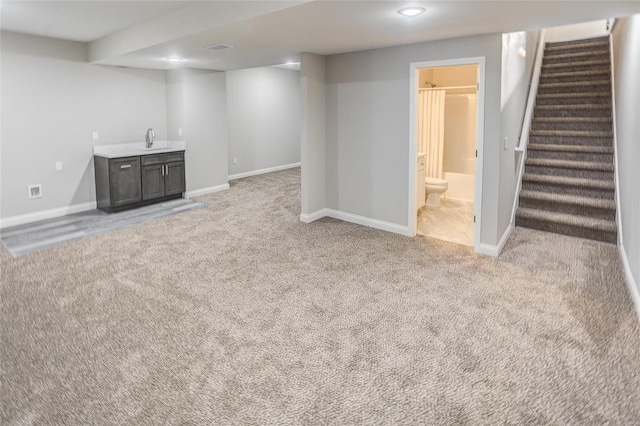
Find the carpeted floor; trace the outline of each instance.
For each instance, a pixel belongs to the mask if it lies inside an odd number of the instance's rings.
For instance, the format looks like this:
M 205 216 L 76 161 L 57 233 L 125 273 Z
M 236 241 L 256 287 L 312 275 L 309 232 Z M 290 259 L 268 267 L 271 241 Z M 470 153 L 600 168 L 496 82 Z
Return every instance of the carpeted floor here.
M 2 285 L 2 424 L 279 424 L 637 424 L 640 418 L 640 323 L 627 293 L 614 245 L 517 228 L 499 260 L 473 254 L 471 248 L 424 238 L 409 238 L 331 219 L 305 224 L 299 222 L 299 169 L 233 181 L 230 190 L 198 198 L 210 206 L 16 258 L 1 247 Z

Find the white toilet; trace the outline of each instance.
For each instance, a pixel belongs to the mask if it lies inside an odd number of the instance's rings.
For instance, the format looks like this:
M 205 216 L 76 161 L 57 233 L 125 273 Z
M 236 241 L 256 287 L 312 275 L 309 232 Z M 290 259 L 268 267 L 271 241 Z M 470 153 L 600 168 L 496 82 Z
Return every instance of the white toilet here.
M 440 207 L 440 195 L 447 191 L 448 187 L 448 181 L 443 179 L 436 178 L 430 177 L 425 177 L 425 190 L 427 194 L 427 198 L 426 205 L 432 207 Z

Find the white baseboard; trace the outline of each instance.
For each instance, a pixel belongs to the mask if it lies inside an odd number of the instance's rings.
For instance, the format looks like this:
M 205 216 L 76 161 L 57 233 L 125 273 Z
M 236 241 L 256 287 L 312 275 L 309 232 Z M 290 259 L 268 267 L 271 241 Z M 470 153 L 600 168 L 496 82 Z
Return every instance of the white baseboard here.
M 409 230 L 407 226 L 403 226 L 388 222 L 353 214 L 331 209 L 325 208 L 309 214 L 301 214 L 300 219 L 302 222 L 309 223 L 324 217 L 329 217 L 337 219 L 390 232 L 406 236 L 409 236 Z
M 627 283 L 639 320 L 640 320 L 640 291 L 632 273 L 624 247 L 621 243 L 618 246 L 620 255 L 623 265 Z
M 52 209 L 4 218 L 0 219 L 0 229 L 2 229 L 25 224 L 64 216 L 72 214 L 79 213 L 96 209 L 97 205 L 95 201 L 85 203 L 77 204 L 65 207 L 56 208 Z
M 505 231 L 499 242 L 495 246 L 483 243 L 480 243 L 478 253 L 486 255 L 493 257 L 498 257 L 502 251 L 506 243 L 514 228 L 513 224 L 510 224 Z
M 220 185 L 199 189 L 185 192 L 185 198 L 190 198 L 217 192 L 230 189 L 230 185 L 228 183 Z
M 246 172 L 230 175 L 228 176 L 228 180 L 233 180 L 253 176 L 268 173 L 289 169 L 299 167 L 301 166 L 301 162 L 296 162 L 298 163 L 293 163 L 284 165 L 267 168 Z

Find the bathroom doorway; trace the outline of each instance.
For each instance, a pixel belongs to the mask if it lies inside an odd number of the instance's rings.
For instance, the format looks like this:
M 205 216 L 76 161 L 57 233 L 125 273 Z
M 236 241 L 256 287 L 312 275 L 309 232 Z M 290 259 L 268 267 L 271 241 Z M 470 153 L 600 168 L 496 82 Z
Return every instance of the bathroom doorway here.
M 411 191 L 415 197 L 410 220 L 415 226 L 413 235 L 435 238 L 472 247 L 479 251 L 480 221 L 481 155 L 483 104 L 482 100 L 483 62 L 482 57 L 471 60 L 457 62 L 412 64 L 413 82 L 411 119 L 415 173 L 413 177 L 416 191 Z

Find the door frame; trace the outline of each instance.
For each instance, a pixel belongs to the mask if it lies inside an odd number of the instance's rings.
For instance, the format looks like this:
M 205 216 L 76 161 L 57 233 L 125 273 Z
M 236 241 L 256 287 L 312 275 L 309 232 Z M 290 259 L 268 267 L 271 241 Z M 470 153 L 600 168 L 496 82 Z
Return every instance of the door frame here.
M 484 127 L 485 111 L 485 57 L 469 57 L 455 59 L 418 62 L 410 63 L 410 89 L 409 104 L 410 118 L 409 123 L 410 127 L 409 136 L 409 168 L 408 233 L 410 237 L 416 236 L 417 219 L 416 198 L 417 152 L 417 132 L 418 128 L 417 115 L 417 97 L 419 86 L 418 82 L 420 69 L 457 66 L 464 65 L 478 65 L 478 78 L 476 130 L 476 144 L 477 154 L 475 164 L 474 205 L 475 222 L 474 227 L 474 251 L 480 254 L 480 241 L 482 222 L 482 188 L 483 166 Z

